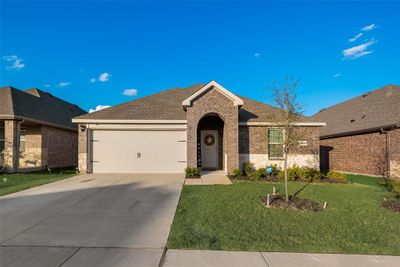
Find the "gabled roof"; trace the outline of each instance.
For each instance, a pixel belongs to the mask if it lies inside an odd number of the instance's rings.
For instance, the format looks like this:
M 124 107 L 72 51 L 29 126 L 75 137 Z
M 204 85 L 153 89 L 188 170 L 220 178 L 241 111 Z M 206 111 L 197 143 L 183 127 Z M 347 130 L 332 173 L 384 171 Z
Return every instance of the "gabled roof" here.
M 194 101 L 213 88 L 217 90 L 228 98 L 232 100 L 234 106 L 242 106 L 244 101 L 230 91 L 225 88 L 219 84 L 215 81 L 210 81 L 210 82 L 206 84 L 199 89 L 198 90 L 183 101 L 182 104 L 185 107 L 191 106 L 193 101 Z
M 77 129 L 76 125 L 72 123 L 72 118 L 87 113 L 77 106 L 55 97 L 50 94 L 35 88 L 27 90 L 21 90 L 11 87 L 4 87 L 0 89 L 0 119 L 26 119 L 24 120 L 40 123 L 45 123 L 64 128 Z
M 327 126 L 322 128 L 321 129 L 321 137 L 326 137 L 344 135 L 370 131 L 393 126 L 400 126 L 400 87 L 396 85 L 388 85 L 379 89 L 372 91 L 338 104 L 322 110 L 313 116 L 315 118 L 326 122 Z
M 100 122 L 112 120 L 116 122 L 127 121 L 149 120 L 158 121 L 177 120 L 186 121 L 187 117 L 182 105 L 183 101 L 189 98 L 194 94 L 203 88 L 205 88 L 205 84 L 198 84 L 185 88 L 177 87 L 115 106 L 74 118 L 74 123 L 96 121 Z M 264 122 L 273 120 L 273 114 L 279 111 L 279 109 L 264 103 L 253 100 L 243 97 L 234 95 L 242 106 L 239 110 L 239 121 L 244 123 L 249 122 Z M 305 117 L 301 117 L 301 121 L 306 122 L 315 122 L 318 120 Z

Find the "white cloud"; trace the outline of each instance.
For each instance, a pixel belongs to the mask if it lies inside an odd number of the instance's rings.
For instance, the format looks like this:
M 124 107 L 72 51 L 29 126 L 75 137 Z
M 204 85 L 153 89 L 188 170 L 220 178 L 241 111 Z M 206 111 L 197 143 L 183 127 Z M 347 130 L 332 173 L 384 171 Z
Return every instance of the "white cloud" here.
M 99 81 L 104 82 L 109 81 L 109 80 L 111 76 L 111 74 L 110 74 L 106 72 L 101 74 L 100 75 L 98 79 Z
M 349 39 L 348 41 L 350 42 L 354 42 L 355 41 L 363 35 L 363 33 L 358 33 L 358 34 L 354 36 L 354 37 Z
M 361 31 L 365 31 L 364 32 L 372 30 L 377 28 L 377 25 L 373 24 L 369 24 L 371 25 L 368 25 L 362 28 Z
M 134 89 L 128 89 L 124 90 L 122 94 L 128 96 L 136 96 L 138 94 L 138 90 Z
M 341 73 L 337 73 L 332 76 L 335 78 L 337 78 L 341 76 Z
M 18 57 L 19 56 L 13 55 L 9 55 L 11 56 L 3 56 L 3 59 L 6 61 L 11 63 L 11 65 L 10 66 L 6 66 L 7 69 L 10 70 L 12 69 L 19 70 L 25 67 L 25 65 L 26 64 L 22 63 L 23 59 Z
M 90 81 L 90 83 L 95 83 L 96 81 L 96 79 L 95 78 L 91 78 Z
M 60 87 L 65 87 L 71 84 L 70 82 L 61 82 L 57 85 Z
M 45 84 L 44 87 L 49 88 L 52 86 L 49 84 Z
M 367 49 L 372 45 L 376 43 L 376 41 L 374 40 L 370 40 L 360 45 L 349 48 L 342 51 L 344 57 L 342 58 L 345 59 L 355 59 L 372 53 L 372 51 L 368 51 Z
M 261 53 L 256 53 L 255 52 L 254 57 L 260 57 L 261 55 Z
M 90 109 L 89 112 L 90 113 L 104 109 L 111 107 L 107 105 L 97 105 L 95 109 Z

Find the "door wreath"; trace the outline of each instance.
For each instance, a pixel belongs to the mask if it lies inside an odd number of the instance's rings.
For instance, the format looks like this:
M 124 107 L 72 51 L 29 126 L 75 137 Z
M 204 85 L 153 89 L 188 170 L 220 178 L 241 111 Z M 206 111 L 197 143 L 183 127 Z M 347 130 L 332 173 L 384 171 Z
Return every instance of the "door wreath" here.
M 214 145 L 215 143 L 215 139 L 214 135 L 209 134 L 207 135 L 206 135 L 204 139 L 204 143 L 208 146 Z

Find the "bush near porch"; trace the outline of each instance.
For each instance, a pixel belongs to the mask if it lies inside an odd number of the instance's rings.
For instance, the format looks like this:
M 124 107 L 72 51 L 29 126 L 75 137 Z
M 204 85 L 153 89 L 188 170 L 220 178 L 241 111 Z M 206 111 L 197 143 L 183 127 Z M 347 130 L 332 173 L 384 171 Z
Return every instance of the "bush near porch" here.
M 387 209 L 381 206 L 383 199 L 391 197 L 385 188 L 379 185 L 381 178 L 349 175 L 350 184 L 310 184 L 298 195 L 321 203 L 328 202 L 327 209 L 320 212 L 304 212 L 273 208 L 267 208 L 260 203 L 260 197 L 272 192 L 273 185 L 282 193 L 284 188 L 282 183 L 273 183 L 238 181 L 229 186 L 184 186 L 168 242 L 168 247 L 178 249 L 203 249 L 226 250 L 306 252 L 324 253 L 381 254 L 400 255 L 400 214 Z M 289 188 L 291 195 L 305 183 L 289 182 Z
M 46 170 L 35 172 L 28 173 L 24 173 L 4 174 L 0 175 L 0 196 L 9 194 L 30 188 L 49 183 L 68 178 L 76 175 L 76 168 L 63 168 L 61 169 L 57 169 L 51 170 L 51 174 Z

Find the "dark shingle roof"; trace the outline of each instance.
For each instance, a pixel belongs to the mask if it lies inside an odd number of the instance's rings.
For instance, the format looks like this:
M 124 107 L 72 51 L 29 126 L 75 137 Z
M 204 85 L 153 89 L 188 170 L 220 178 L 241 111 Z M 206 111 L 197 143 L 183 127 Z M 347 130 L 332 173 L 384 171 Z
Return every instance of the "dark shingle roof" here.
M 325 137 L 338 135 L 342 135 L 371 130 L 372 129 L 378 129 L 382 127 L 400 124 L 400 87 L 396 85 L 388 85 L 384 87 L 351 99 L 328 108 L 322 110 L 313 116 L 315 118 L 326 122 L 326 127 L 321 127 L 321 137 Z
M 182 102 L 202 87 L 205 85 L 203 84 L 198 84 L 185 88 L 181 88 L 179 87 L 164 91 L 145 97 L 141 98 L 108 108 L 95 112 L 86 114 L 75 119 L 81 119 L 116 120 L 186 120 L 186 113 L 183 108 Z M 271 121 L 273 118 L 272 114 L 277 112 L 279 109 L 264 103 L 249 99 L 244 97 L 238 96 L 245 102 L 239 112 L 239 122 L 264 122 Z M 311 121 L 318 121 L 315 119 L 311 119 L 306 117 L 302 117 L 302 121 L 306 122 Z
M 77 106 L 55 97 L 50 94 L 37 89 L 21 90 L 11 87 L 4 87 L 0 89 L 0 118 L 21 118 L 50 123 L 62 127 L 71 128 L 75 129 L 77 125 L 72 123 L 72 118 L 87 113 Z

